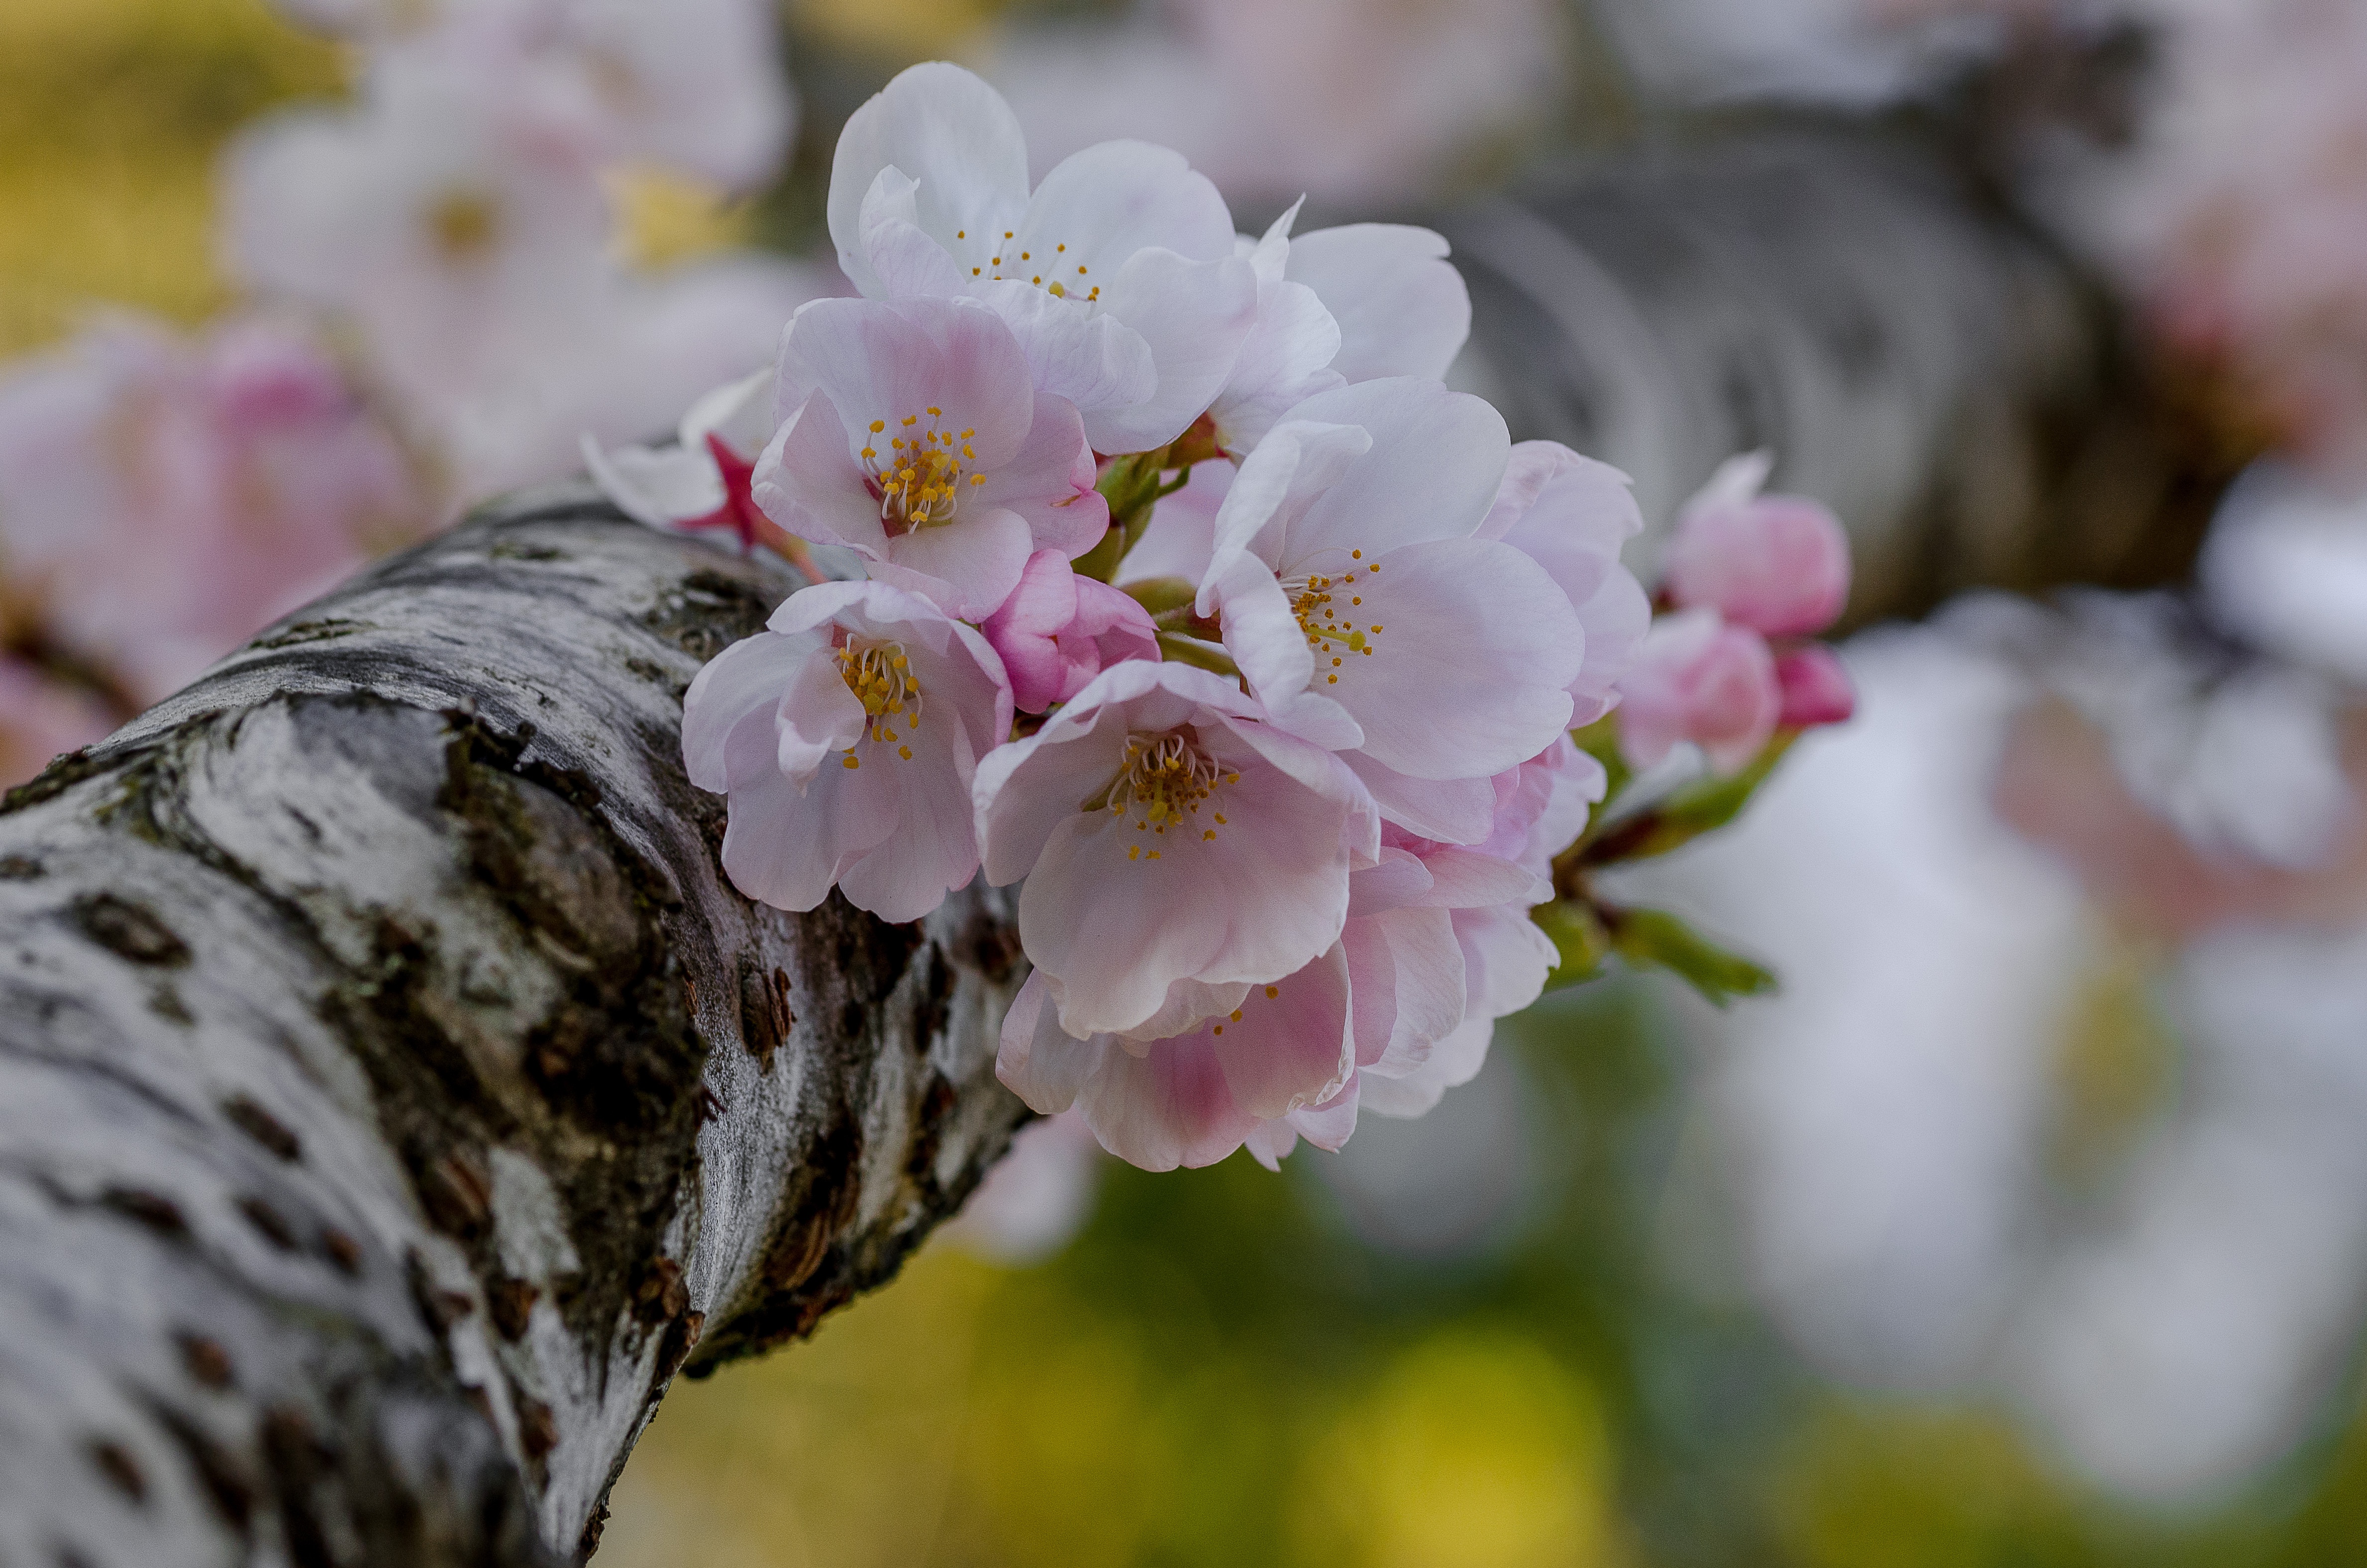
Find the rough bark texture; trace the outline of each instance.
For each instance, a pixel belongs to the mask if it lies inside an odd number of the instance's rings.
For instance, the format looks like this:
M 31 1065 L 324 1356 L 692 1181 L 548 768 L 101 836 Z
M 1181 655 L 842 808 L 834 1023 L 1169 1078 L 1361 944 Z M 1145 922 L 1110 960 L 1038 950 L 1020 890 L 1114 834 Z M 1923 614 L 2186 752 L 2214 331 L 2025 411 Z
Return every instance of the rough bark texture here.
M 204 1564 L 526 1564 L 579 1557 L 596 1538 L 600 1501 L 671 1376 L 792 1337 L 897 1264 L 967 1193 L 1023 1113 L 992 1079 L 992 1042 L 1021 964 L 1003 896 L 973 890 L 918 926 L 889 928 L 836 903 L 800 919 L 750 905 L 719 878 L 722 803 L 688 787 L 678 756 L 679 698 L 697 667 L 795 585 L 778 572 L 628 524 L 579 491 L 515 503 L 386 565 L 266 635 L 98 749 L 63 760 L 0 808 L 0 1568 Z M 1625 168 L 1448 221 L 1478 306 L 1472 373 L 1523 435 L 1564 438 L 1634 472 L 1648 514 L 1661 517 L 1725 456 L 1766 443 L 1781 450 L 1783 483 L 1834 500 L 1864 551 L 1861 612 L 1910 606 L 1959 583 L 2139 572 L 2148 526 L 2189 481 L 2100 303 L 2056 258 L 1917 153 L 1808 138 Z
M 595 1540 L 602 1497 L 673 1374 L 805 1333 L 830 1308 L 880 1279 L 964 1197 L 1024 1112 L 992 1076 L 992 1044 L 1018 966 L 1002 895 L 970 892 L 920 926 L 890 928 L 836 902 L 803 918 L 753 906 L 719 878 L 722 801 L 690 789 L 679 760 L 679 698 L 704 658 L 759 625 L 794 582 L 784 573 L 632 525 L 580 493 L 515 504 L 382 566 L 283 624 L 97 748 L 62 760 L 0 809 L 0 1565 L 154 1568 L 181 1564 L 518 1564 L 571 1559 Z
M 2109 299 L 1933 147 L 1907 137 L 1804 128 L 1621 161 L 1438 218 L 1474 295 L 1474 340 L 1457 374 L 1501 407 L 1517 438 L 1556 438 L 1626 470 L 1656 528 L 1727 457 L 1764 447 L 1777 453 L 1774 485 L 1826 499 L 1852 530 L 1858 559 L 1852 619 L 1919 611 L 1969 585 L 2031 587 L 2073 580 L 2137 585 L 2183 576 L 2214 497 L 2246 454 L 2223 449 L 2129 340 Z

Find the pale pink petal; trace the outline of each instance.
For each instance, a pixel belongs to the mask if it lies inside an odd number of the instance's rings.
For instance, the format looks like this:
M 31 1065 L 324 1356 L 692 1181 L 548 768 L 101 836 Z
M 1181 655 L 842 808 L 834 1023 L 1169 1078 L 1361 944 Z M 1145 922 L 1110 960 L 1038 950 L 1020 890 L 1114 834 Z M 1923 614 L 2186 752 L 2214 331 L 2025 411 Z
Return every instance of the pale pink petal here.
M 588 471 L 606 496 L 629 516 L 649 527 L 668 530 L 683 520 L 712 514 L 725 503 L 725 488 L 713 460 L 703 449 L 626 447 L 606 452 L 588 433 L 582 439 L 582 451 Z
M 1055 549 L 1070 560 L 1084 553 L 1100 541 L 1108 528 L 1108 504 L 1094 487 L 1098 470 L 1079 414 L 1065 399 L 1047 393 L 1035 397 L 1033 424 L 1023 442 L 1004 466 L 982 472 L 985 483 L 962 498 L 963 506 L 1005 507 L 1025 519 L 1036 547 Z
M 1036 391 L 1066 399 L 1084 415 L 1095 416 L 1143 404 L 1158 389 L 1159 370 L 1150 344 L 1135 330 L 1109 313 L 1094 313 L 1079 302 L 1058 299 L 1022 281 L 988 283 L 978 289 L 979 296 L 1006 322 L 1021 343 Z
M 1494 792 L 1491 781 L 1484 777 L 1434 781 L 1397 773 L 1361 750 L 1342 753 L 1342 757 L 1378 804 L 1385 819 L 1430 839 L 1446 843 L 1478 843 L 1486 838 L 1493 824 Z
M 853 300 L 817 300 L 799 309 L 783 339 L 776 397 L 781 410 L 795 409 L 817 391 L 827 392 L 853 436 L 862 437 L 872 419 L 885 422 L 884 435 L 895 439 L 907 418 L 927 419 L 926 409 L 942 407 L 946 428 L 974 431 L 964 441 L 976 450 L 975 467 L 991 470 L 1012 461 L 1034 424 L 1031 382 L 1018 342 L 995 313 L 973 300 L 914 299 L 882 302 Z M 870 441 L 851 439 L 848 455 Z
M 865 474 L 850 453 L 845 426 L 827 393 L 816 391 L 796 405 L 754 464 L 751 495 L 764 514 L 792 534 L 823 543 L 844 544 L 875 560 L 885 554 L 889 540 L 877 502 L 868 497 Z
M 997 1061 L 997 1077 L 1032 1108 L 1048 1116 L 1069 1110 L 1108 1045 L 1075 1040 L 1061 1031 L 1040 975 L 1031 974 L 1011 1005 L 1002 1028 Z
M 1034 544 L 1026 523 L 1017 513 L 1002 508 L 965 508 L 953 524 L 921 528 L 889 540 L 884 560 L 871 571 L 875 578 L 925 595 L 953 616 L 980 621 L 991 615 L 1018 583 Z
M 1373 436 L 1362 426 L 1293 419 L 1274 428 L 1227 483 L 1214 518 L 1209 562 L 1201 575 L 1195 607 L 1205 616 L 1217 607 L 1219 585 L 1236 574 L 1244 558 L 1253 558 L 1273 572 L 1281 571 L 1291 524 L 1371 449 Z
M 1434 1044 L 1423 1062 L 1394 1079 L 1374 1071 L 1359 1073 L 1359 1086 L 1363 1109 L 1395 1118 L 1417 1118 L 1434 1108 L 1445 1090 L 1470 1082 L 1483 1067 L 1493 1033 L 1493 1020 L 1483 1017 L 1470 1019 Z
M 773 763 L 776 749 L 775 715 L 794 679 L 820 645 L 818 639 L 764 632 L 730 644 L 698 671 L 684 699 L 683 747 L 688 779 L 698 789 L 720 794 L 731 787 L 735 776 Z
M 1135 141 L 1111 141 L 1083 149 L 1053 166 L 1035 192 L 1014 237 L 1002 245 L 1003 278 L 1059 283 L 1080 296 L 1116 273 L 1138 250 L 1159 247 L 1195 262 L 1228 258 L 1234 253 L 1234 230 L 1229 211 L 1215 187 L 1173 150 Z
M 1328 1098 L 1342 1085 L 1356 1063 L 1350 1028 L 1349 967 L 1343 949 L 1335 942 L 1321 957 L 1279 982 L 1251 986 L 1239 1007 L 1205 1026 L 1234 1100 L 1254 1117 L 1274 1118 Z
M 950 295 L 959 292 L 968 280 L 953 256 L 921 226 L 918 203 L 918 183 L 895 167 L 881 169 L 862 203 L 858 222 L 859 240 L 876 288 L 865 291 L 873 297 L 889 299 Z
M 1093 1075 L 1080 1090 L 1078 1104 L 1089 1125 L 1109 1152 L 1142 1168 L 1154 1171 L 1214 1165 L 1240 1147 L 1257 1119 L 1234 1102 L 1210 1038 L 1205 1031 L 1158 1042 L 1139 1057 L 1116 1047 L 1105 1048 Z
M 1382 569 L 1332 589 L 1339 619 L 1322 623 L 1310 690 L 1336 700 L 1363 728 L 1363 750 L 1387 767 L 1413 777 L 1444 778 L 1493 775 L 1533 756 L 1567 727 L 1573 706 L 1566 689 L 1580 667 L 1584 633 L 1567 598 L 1536 564 L 1507 545 L 1467 539 L 1433 540 L 1391 551 L 1376 563 Z
M 853 788 L 838 769 L 825 767 L 803 789 L 779 772 L 760 773 L 733 788 L 721 861 L 734 886 L 749 897 L 793 913 L 816 908 L 827 897 L 841 866 L 851 854 L 884 841 L 896 828 L 892 802 L 872 790 Z

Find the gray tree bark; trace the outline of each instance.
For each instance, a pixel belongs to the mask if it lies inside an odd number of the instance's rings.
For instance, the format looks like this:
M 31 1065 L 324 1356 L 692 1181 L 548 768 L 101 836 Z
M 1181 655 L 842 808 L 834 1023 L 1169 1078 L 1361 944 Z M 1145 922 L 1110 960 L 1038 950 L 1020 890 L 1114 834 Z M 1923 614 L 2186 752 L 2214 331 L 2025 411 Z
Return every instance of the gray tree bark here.
M 1000 1016 L 1021 973 L 1005 901 L 977 890 L 915 926 L 891 928 L 837 902 L 799 918 L 750 903 L 719 877 L 722 801 L 688 786 L 678 752 L 679 698 L 704 659 L 760 624 L 795 583 L 787 573 L 642 528 L 581 495 L 510 506 L 381 566 L 272 631 L 96 749 L 63 759 L 0 809 L 0 1560 L 8 1568 L 542 1563 L 589 1551 L 606 1492 L 671 1377 L 805 1333 L 830 1308 L 880 1279 L 964 1198 L 1025 1112 L 991 1074 Z
M 1447 235 L 1474 297 L 1474 335 L 1455 375 L 1502 408 L 1516 438 L 1556 438 L 1628 472 L 1651 529 L 1630 562 L 1645 566 L 1677 506 L 1727 457 L 1766 447 L 1777 455 L 1773 486 L 1825 499 L 1851 530 L 1858 566 L 1852 620 L 1919 612 L 1972 585 L 2033 588 L 2070 580 L 2136 586 L 2184 577 L 2216 495 L 2248 455 L 2211 428 L 2192 371 L 2151 363 L 2108 297 L 1933 142 L 1855 128 L 1797 126 L 1692 148 L 1635 155 L 1431 219 Z
M 974 888 L 918 926 L 890 928 L 836 902 L 800 918 L 750 904 L 719 877 L 723 802 L 689 788 L 679 759 L 679 698 L 703 659 L 755 628 L 795 583 L 784 571 L 637 528 L 577 489 L 497 507 L 300 613 L 97 748 L 62 759 L 0 809 L 0 1568 L 528 1564 L 580 1559 L 596 1541 L 603 1496 L 672 1376 L 788 1340 L 896 1266 L 968 1193 L 1025 1114 L 991 1074 L 998 1023 L 1023 971 L 1006 896 Z M 2134 377 L 2109 311 L 2062 262 L 1919 153 L 1811 139 L 1633 166 L 1448 221 L 1478 308 L 1469 372 L 1525 436 L 1557 436 L 1629 469 L 1659 516 L 1732 451 L 1776 445 L 1785 483 L 1835 500 L 1866 552 L 1861 609 L 1901 608 L 1950 584 L 2131 559 L 2188 471 Z

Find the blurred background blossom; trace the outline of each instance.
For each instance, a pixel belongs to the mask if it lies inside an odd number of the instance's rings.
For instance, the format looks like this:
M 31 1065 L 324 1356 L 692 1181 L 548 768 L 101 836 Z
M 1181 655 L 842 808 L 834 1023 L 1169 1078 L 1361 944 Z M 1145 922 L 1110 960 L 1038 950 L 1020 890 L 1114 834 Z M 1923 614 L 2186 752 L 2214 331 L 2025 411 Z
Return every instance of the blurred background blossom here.
M 1006 90 L 1046 161 L 1109 135 L 1172 142 L 1217 179 L 1251 231 L 1304 193 L 1319 223 L 1510 206 L 1535 173 L 1734 133 L 1954 137 L 2001 207 L 2119 299 L 2141 364 L 2234 486 L 2203 498 L 2200 545 L 2146 591 L 1974 592 L 1933 608 L 1862 595 L 1843 655 L 1857 716 L 1803 740 L 1733 829 L 1624 875 L 1619 892 L 1670 904 L 1779 971 L 1782 993 L 1715 1010 L 1652 977 L 1616 973 L 1504 1020 L 1483 1066 L 1421 1122 L 1367 1121 L 1341 1153 L 1154 1176 L 1107 1162 L 1065 1117 L 1031 1127 L 964 1216 L 895 1286 L 825 1324 L 812 1345 L 674 1392 L 615 1494 L 604 1563 L 1327 1563 L 2292 1565 L 2367 1561 L 2367 1430 L 2358 1356 L 2367 1307 L 2367 9 L 2343 0 L 14 0 L 0 22 L 0 732 L 6 781 L 99 736 L 326 585 L 502 489 L 568 477 L 582 449 L 656 438 L 702 391 L 764 364 L 790 309 L 844 287 L 821 255 L 820 201 L 838 121 L 904 62 L 959 57 Z M 1703 472 L 1644 486 L 1646 568 Z M 1521 371 L 1475 352 L 1454 374 L 1478 385 Z M 1222 485 L 1205 473 L 1171 506 L 1207 513 Z M 1701 770 L 1699 748 L 1672 742 L 1666 778 Z

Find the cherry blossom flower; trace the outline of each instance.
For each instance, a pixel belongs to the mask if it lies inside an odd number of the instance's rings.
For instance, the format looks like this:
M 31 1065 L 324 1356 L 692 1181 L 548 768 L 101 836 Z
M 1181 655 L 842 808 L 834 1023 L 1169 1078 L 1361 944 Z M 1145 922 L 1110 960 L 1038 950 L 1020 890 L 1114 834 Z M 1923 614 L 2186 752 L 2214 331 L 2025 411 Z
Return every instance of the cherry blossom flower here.
M 1446 263 L 1447 243 L 1432 231 L 1402 225 L 1357 224 L 1291 237 L 1299 204 L 1294 203 L 1257 242 L 1240 242 L 1258 278 L 1257 315 L 1229 379 L 1208 410 L 1221 448 L 1236 457 L 1245 456 L 1282 415 L 1301 401 L 1342 384 L 1390 376 L 1442 378 L 1467 338 L 1470 314 L 1467 292 L 1456 269 Z
M 512 83 L 440 51 L 399 51 L 376 59 L 356 108 L 287 113 L 245 134 L 228 160 L 226 246 L 233 273 L 261 294 L 330 312 L 355 331 L 372 375 L 439 457 L 459 502 L 565 472 L 586 430 L 606 444 L 631 439 L 673 420 L 701 391 L 762 364 L 790 311 L 821 290 L 800 268 L 746 256 L 720 257 L 650 277 L 629 275 L 610 256 L 612 218 L 601 182 L 603 148 L 597 140 L 561 131 L 518 110 Z
M 1338 1149 L 1353 1132 L 1361 1111 L 1404 1118 L 1432 1109 L 1446 1089 L 1468 1082 L 1484 1062 L 1496 1019 L 1534 1003 L 1557 959 L 1552 944 L 1528 917 L 1529 908 L 1552 897 L 1550 858 L 1577 836 L 1607 782 L 1601 767 L 1562 736 L 1543 753 L 1491 780 L 1497 808 L 1487 840 L 1471 846 L 1443 845 L 1385 826 L 1379 864 L 1352 875 L 1350 915 L 1341 940 L 1350 966 L 1356 1072 L 1325 1100 L 1262 1121 L 1246 1141 L 1253 1154 L 1271 1168 L 1303 1136 L 1319 1148 Z
M 999 885 L 1027 879 L 1019 902 L 1020 935 L 1068 1034 L 1081 1040 L 1117 1032 L 1164 1032 L 1237 1005 L 1241 987 L 1276 982 L 1313 960 L 1340 938 L 1353 864 L 1375 858 L 1377 825 L 1365 793 L 1335 757 L 1280 729 L 1230 681 L 1188 665 L 1130 660 L 1104 670 L 1035 734 L 998 750 L 980 767 L 974 793 L 987 879 Z
M 980 629 L 1002 660 L 1013 685 L 1014 706 L 1024 712 L 1039 712 L 1076 696 L 1103 668 L 1127 659 L 1158 659 L 1156 629 L 1140 603 L 1122 591 L 1074 573 L 1059 551 L 1046 550 L 1032 556 L 1017 587 Z
M 1698 744 L 1715 769 L 1729 773 L 1748 764 L 1772 737 L 1781 716 L 1783 699 L 1772 657 L 1764 640 L 1750 630 L 1726 624 L 1713 609 L 1697 608 L 1658 619 L 1621 683 L 1621 744 L 1627 759 L 1637 767 L 1657 765 L 1682 741 Z
M 278 0 L 279 7 L 308 26 L 364 39 L 379 57 L 432 58 L 441 69 L 468 72 L 542 134 L 578 142 L 606 161 L 654 161 L 741 189 L 757 186 L 776 169 L 788 141 L 794 101 L 779 66 L 771 8 L 756 0 Z
M 997 1068 L 1002 1080 L 1033 1108 L 1049 1113 L 1075 1108 L 1106 1149 L 1145 1170 L 1208 1165 L 1237 1150 L 1263 1119 L 1281 1119 L 1334 1096 L 1353 1070 L 1348 966 L 1343 950 L 1336 944 L 1281 983 L 1249 986 L 1233 1007 L 1180 1033 L 1149 1041 L 1100 1032 L 1080 1040 L 1064 1031 L 1050 981 L 1042 969 L 1031 975 L 1006 1017 Z
M 968 801 L 978 760 L 1010 731 L 1011 694 L 1000 661 L 977 631 L 950 619 L 928 599 L 882 583 L 831 583 L 800 589 L 774 612 L 766 631 L 730 646 L 698 674 L 685 699 L 684 753 L 692 783 L 730 798 L 722 865 L 747 895 L 790 911 L 811 910 L 836 886 L 852 903 L 893 923 L 920 919 L 971 878 L 980 863 Z
M 972 295 L 988 302 L 1019 332 L 1039 387 L 1076 404 L 1095 450 L 1114 454 L 1161 447 L 1191 426 L 1223 387 L 1257 312 L 1257 278 L 1250 262 L 1237 256 L 1230 216 L 1214 187 L 1172 152 L 1134 142 L 1108 142 L 1069 157 L 1031 192 L 1024 138 L 1006 103 L 979 77 L 948 63 L 926 63 L 907 69 L 848 119 L 836 151 L 828 203 L 829 225 L 844 271 L 868 298 Z
M 663 530 L 730 529 L 745 549 L 753 545 L 764 515 L 752 497 L 754 463 L 772 436 L 772 372 L 761 371 L 713 390 L 690 406 L 681 420 L 676 446 L 659 449 L 633 445 L 607 452 L 586 433 L 581 447 L 588 470 L 610 499 L 635 519 Z
M 910 299 L 892 301 L 818 300 L 799 310 L 782 343 L 775 406 L 784 423 L 756 464 L 756 504 L 789 532 L 815 541 L 849 547 L 872 562 L 872 575 L 928 595 L 963 619 L 983 620 L 1010 595 L 1032 554 L 1048 547 L 1071 559 L 1097 544 L 1108 527 L 1107 505 L 1094 488 L 1095 466 L 1077 410 L 1064 399 L 1034 391 L 1021 344 L 999 315 L 973 300 Z
M 1585 632 L 1565 593 L 1535 562 L 1506 543 L 1473 538 L 1494 501 L 1510 450 L 1501 418 L 1482 401 L 1426 382 L 1394 377 L 1342 388 L 1303 403 L 1244 461 L 1217 517 L 1214 558 L 1195 601 L 1200 613 L 1219 616 L 1225 645 L 1252 691 L 1284 726 L 1342 753 L 1388 813 L 1428 836 L 1466 842 L 1486 833 L 1489 777 L 1536 753 L 1569 724 L 1574 708 L 1568 689 L 1581 670 Z
M 1603 715 L 1616 700 L 1617 684 L 1650 626 L 1650 604 L 1641 585 L 1619 559 L 1620 547 L 1641 529 L 1642 520 L 1625 473 L 1553 442 L 1532 441 L 1514 446 L 1494 504 L 1476 537 L 1501 540 L 1535 559 L 1564 591 L 1584 628 L 1584 662 L 1569 688 L 1575 707 L 1570 723 L 1582 726 Z
M 1731 459 L 1683 507 L 1663 557 L 1664 591 L 1676 606 L 1710 606 L 1730 621 L 1771 637 L 1809 635 L 1824 631 L 1838 618 L 1848 597 L 1852 562 L 1847 536 L 1829 509 L 1809 498 L 1760 494 L 1773 460 L 1764 451 Z

